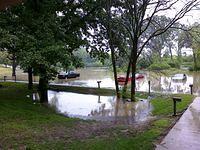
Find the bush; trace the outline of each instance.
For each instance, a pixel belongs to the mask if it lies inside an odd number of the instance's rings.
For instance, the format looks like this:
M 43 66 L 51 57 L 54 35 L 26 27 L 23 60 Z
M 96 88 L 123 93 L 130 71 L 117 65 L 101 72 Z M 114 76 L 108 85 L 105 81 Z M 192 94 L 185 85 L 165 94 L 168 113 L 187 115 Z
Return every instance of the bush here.
M 152 70 L 159 70 L 157 71 L 162 70 L 169 69 L 170 67 L 171 66 L 166 63 L 155 63 L 151 65 L 150 65 L 149 69 Z
M 194 71 L 194 67 L 190 66 L 189 69 L 189 71 Z
M 180 66 L 180 63 L 178 61 L 174 61 L 172 62 L 168 62 L 168 65 L 172 68 L 178 68 L 179 70 Z

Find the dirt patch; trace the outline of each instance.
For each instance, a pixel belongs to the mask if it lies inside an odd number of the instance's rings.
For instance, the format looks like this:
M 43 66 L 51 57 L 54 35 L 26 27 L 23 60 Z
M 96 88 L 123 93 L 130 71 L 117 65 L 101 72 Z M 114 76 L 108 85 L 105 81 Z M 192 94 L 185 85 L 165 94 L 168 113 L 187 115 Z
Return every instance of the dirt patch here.
M 152 121 L 153 120 L 150 121 L 138 124 L 130 125 L 126 125 L 114 124 L 110 122 L 89 121 L 85 121 L 79 120 L 81 121 L 77 121 L 73 127 L 67 127 L 61 124 L 47 127 L 42 127 L 42 132 L 33 134 L 34 138 L 35 139 L 37 143 L 48 140 L 49 141 L 57 141 L 62 140 L 65 144 L 70 143 L 76 140 L 83 141 L 87 139 L 94 139 L 99 138 L 97 139 L 103 138 L 103 139 L 119 137 L 119 136 L 124 137 L 128 137 L 133 136 L 143 131 L 149 127 Z
M 72 131 L 73 133 L 72 138 L 78 140 L 84 140 L 90 138 L 105 138 L 116 137 L 120 136 L 127 137 L 135 135 L 139 132 L 143 131 L 151 124 L 152 120 L 148 120 L 150 121 L 138 124 L 126 125 L 114 124 L 110 122 L 80 122 L 74 127 Z

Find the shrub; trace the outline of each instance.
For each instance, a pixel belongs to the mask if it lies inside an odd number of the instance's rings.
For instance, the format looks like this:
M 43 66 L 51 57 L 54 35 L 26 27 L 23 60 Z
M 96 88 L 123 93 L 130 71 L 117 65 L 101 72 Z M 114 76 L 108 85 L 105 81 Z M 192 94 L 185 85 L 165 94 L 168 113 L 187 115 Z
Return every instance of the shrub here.
M 150 65 L 149 69 L 152 70 L 159 70 L 157 71 L 162 70 L 169 69 L 170 68 L 170 64 L 169 66 L 168 64 L 164 62 L 165 63 L 154 63 L 151 65 Z
M 172 68 L 178 68 L 179 70 L 180 66 L 180 63 L 178 61 L 174 61 L 172 62 L 168 62 L 168 65 Z

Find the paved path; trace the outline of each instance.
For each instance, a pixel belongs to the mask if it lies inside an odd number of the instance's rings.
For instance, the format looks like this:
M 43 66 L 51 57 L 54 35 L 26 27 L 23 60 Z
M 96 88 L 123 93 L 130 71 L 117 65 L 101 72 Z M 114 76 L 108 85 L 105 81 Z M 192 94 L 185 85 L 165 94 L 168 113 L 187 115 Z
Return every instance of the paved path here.
M 161 145 L 157 145 L 156 150 L 200 150 L 200 97 L 197 97 L 193 102 L 188 108 L 179 120 L 175 125 L 170 131 L 160 144 Z

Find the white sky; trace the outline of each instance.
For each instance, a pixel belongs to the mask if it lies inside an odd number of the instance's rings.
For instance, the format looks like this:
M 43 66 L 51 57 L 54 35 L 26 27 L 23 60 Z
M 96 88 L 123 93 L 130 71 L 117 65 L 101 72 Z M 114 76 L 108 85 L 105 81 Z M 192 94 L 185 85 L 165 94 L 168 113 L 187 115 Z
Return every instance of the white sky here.
M 183 18 L 178 21 L 181 23 L 187 25 L 191 25 L 195 23 L 196 22 L 200 23 L 200 8 L 199 6 L 199 10 L 195 9 L 192 10 L 186 14 Z M 167 16 L 168 17 L 172 17 L 173 19 L 173 17 L 176 13 L 178 11 L 183 7 L 184 3 L 188 2 L 186 1 L 191 1 L 189 0 L 183 0 L 179 1 L 176 5 L 175 4 L 173 9 L 172 7 L 172 9 L 161 13 L 163 16 L 163 14 Z M 184 53 L 184 51 L 187 55 L 191 55 L 193 53 L 192 50 L 193 49 L 187 48 L 182 48 L 182 53 Z M 173 53 L 173 55 L 177 55 L 176 49 L 178 48 L 176 47 L 177 48 L 172 51 Z M 200 3 L 200 0 L 197 1 Z M 175 0 L 171 0 L 173 1 Z
M 192 25 L 193 23 L 198 22 L 200 23 L 200 8 L 198 11 L 195 7 L 194 9 L 186 14 L 179 22 L 187 25 Z M 180 0 L 180 1 L 176 3 L 172 9 L 165 12 L 166 16 L 171 17 L 173 17 L 177 11 L 178 11 L 183 7 L 186 2 L 187 2 L 192 0 Z M 200 3 L 200 0 L 197 1 Z M 170 0 L 173 1 L 175 0 Z

